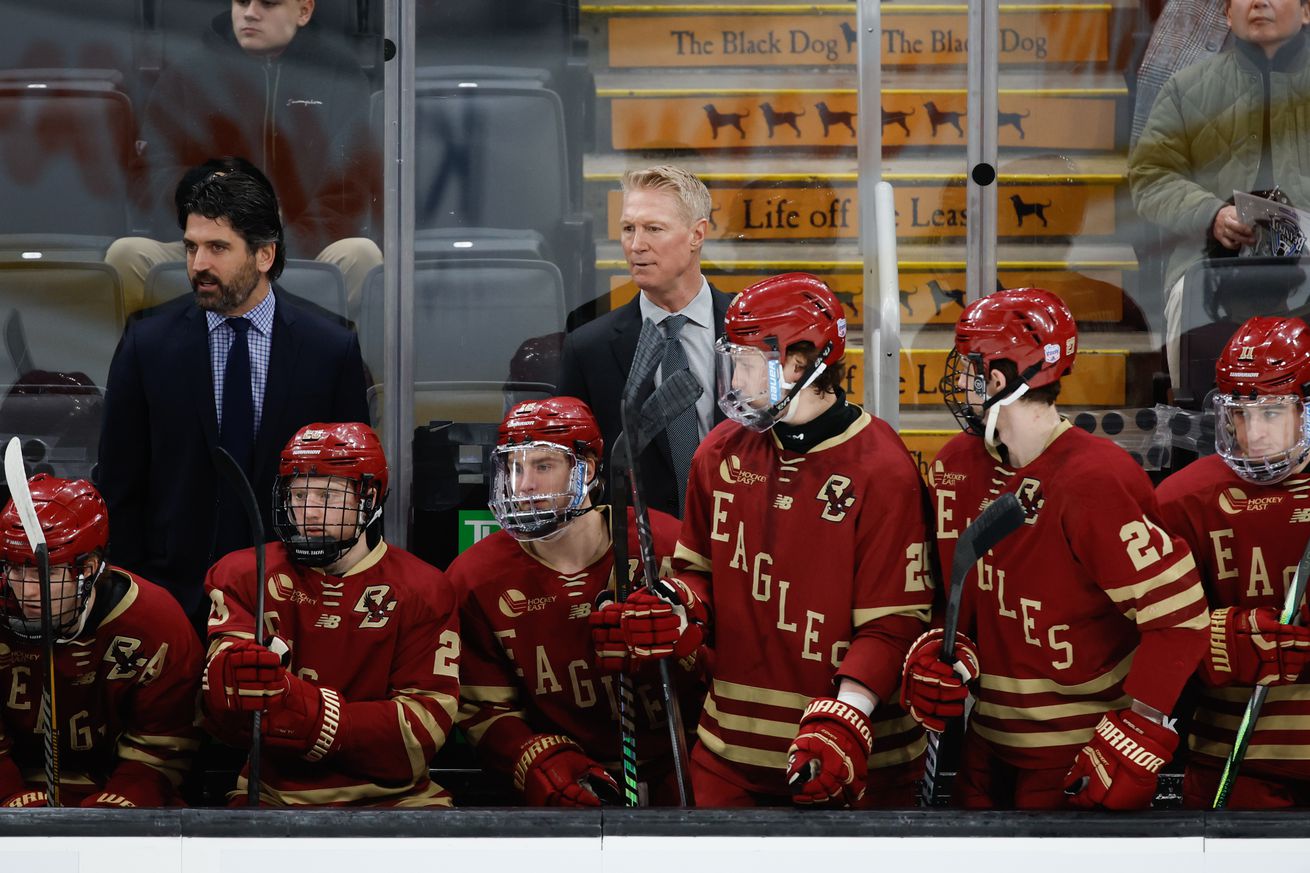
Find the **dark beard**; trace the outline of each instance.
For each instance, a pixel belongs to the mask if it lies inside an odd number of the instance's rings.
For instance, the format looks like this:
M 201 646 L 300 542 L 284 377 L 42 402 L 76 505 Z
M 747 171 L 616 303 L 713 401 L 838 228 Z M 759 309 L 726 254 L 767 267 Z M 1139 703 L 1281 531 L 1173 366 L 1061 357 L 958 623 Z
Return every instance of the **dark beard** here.
M 220 282 L 215 275 L 208 271 L 199 272 L 190 278 L 196 303 L 202 310 L 211 311 L 225 315 L 235 310 L 247 301 L 259 283 L 260 275 L 252 255 L 229 283 Z M 218 296 L 202 296 L 197 287 L 199 281 L 205 279 L 218 282 Z

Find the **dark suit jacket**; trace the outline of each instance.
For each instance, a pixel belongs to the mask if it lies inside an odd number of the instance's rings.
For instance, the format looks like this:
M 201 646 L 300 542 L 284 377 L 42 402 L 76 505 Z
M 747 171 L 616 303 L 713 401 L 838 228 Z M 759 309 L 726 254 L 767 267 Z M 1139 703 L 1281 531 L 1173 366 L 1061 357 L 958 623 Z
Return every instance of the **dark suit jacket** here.
M 220 555 L 214 554 L 219 488 L 211 457 L 218 435 L 205 314 L 187 296 L 155 308 L 154 314 L 128 325 L 110 366 L 100 443 L 97 482 L 110 511 L 110 549 L 113 562 L 168 588 L 193 618 L 203 607 L 203 579 L 208 568 Z M 294 304 L 275 284 L 276 304 L 267 382 L 251 483 L 263 517 L 266 539 L 273 539 L 271 503 L 280 451 L 297 429 L 315 421 L 369 421 L 364 373 L 358 340 L 352 332 Z
M 565 339 L 557 388 L 558 395 L 577 397 L 588 403 L 596 418 L 605 442 L 605 470 L 609 469 L 611 449 L 622 428 L 620 413 L 620 399 L 633 359 L 642 323 L 639 297 L 629 303 L 574 330 Z M 662 433 L 641 456 L 641 471 L 645 496 L 650 507 L 677 516 L 679 512 L 679 497 L 666 439 Z M 712 289 L 715 337 L 723 336 L 725 314 L 732 295 Z M 723 416 L 716 403 L 714 407 L 714 422 L 723 421 Z M 703 386 L 712 397 L 716 391 L 716 385 Z

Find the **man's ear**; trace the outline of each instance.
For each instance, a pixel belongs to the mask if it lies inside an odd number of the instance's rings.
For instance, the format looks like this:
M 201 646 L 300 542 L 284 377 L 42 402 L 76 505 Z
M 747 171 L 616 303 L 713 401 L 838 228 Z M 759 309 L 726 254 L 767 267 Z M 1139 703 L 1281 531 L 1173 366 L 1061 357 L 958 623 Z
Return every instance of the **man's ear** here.
M 302 27 L 306 25 L 312 17 L 315 7 L 315 0 L 300 0 L 300 11 L 297 20 L 298 27 Z
M 267 274 L 271 268 L 275 259 L 277 243 L 267 243 L 256 248 L 255 253 L 256 267 L 261 274 Z
M 994 396 L 1004 391 L 1008 384 L 1005 374 L 998 368 L 993 367 L 987 379 L 987 384 L 989 396 Z

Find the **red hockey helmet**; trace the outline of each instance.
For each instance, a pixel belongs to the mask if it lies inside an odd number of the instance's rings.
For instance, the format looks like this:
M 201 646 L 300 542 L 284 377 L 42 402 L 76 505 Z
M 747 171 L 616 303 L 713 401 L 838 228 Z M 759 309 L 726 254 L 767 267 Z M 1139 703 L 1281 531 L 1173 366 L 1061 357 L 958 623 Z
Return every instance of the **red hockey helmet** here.
M 818 277 L 805 273 L 789 273 L 767 278 L 746 288 L 730 303 L 725 318 L 725 334 L 716 344 L 719 404 L 727 416 L 754 430 L 766 430 L 782 418 L 793 397 L 812 384 L 824 370 L 840 361 L 845 349 L 847 327 L 841 303 L 831 289 Z M 788 349 L 801 342 L 811 342 L 818 353 L 797 381 L 789 384 L 782 375 Z
M 1286 478 L 1310 457 L 1310 411 L 1305 400 L 1310 396 L 1310 328 L 1300 318 L 1258 317 L 1246 321 L 1227 343 L 1216 364 L 1216 451 L 1237 475 L 1252 483 L 1271 484 Z
M 90 482 L 83 480 L 66 480 L 39 473 L 28 481 L 36 515 L 46 540 L 51 572 L 51 611 L 57 636 L 64 638 L 79 631 L 86 614 L 91 592 L 104 569 L 103 555 L 108 541 L 108 512 L 102 497 Z M 31 586 L 36 599 L 21 595 L 16 588 L 25 568 L 34 568 L 36 560 L 12 498 L 0 514 L 0 557 L 3 561 L 5 581 L 0 606 L 9 627 L 15 634 L 32 640 L 41 638 L 39 591 Z M 89 559 L 95 559 L 95 569 L 86 573 L 85 567 Z M 35 578 L 30 569 L 26 575 Z
M 355 422 L 309 424 L 297 431 L 281 452 L 274 496 L 274 529 L 296 562 L 309 566 L 326 566 L 335 562 L 353 547 L 367 528 L 380 518 L 388 487 L 388 470 L 382 446 L 375 432 L 367 425 Z M 356 506 L 335 505 L 328 493 L 308 487 L 310 478 L 326 478 L 328 490 L 349 491 Z M 319 533 L 305 533 L 303 522 L 306 513 L 318 510 L 328 513 Z
M 493 477 L 489 506 L 501 527 L 519 541 L 544 539 L 555 535 L 574 519 L 591 510 L 587 497 L 601 486 L 600 469 L 604 443 L 590 407 L 575 397 L 555 397 L 522 402 L 510 409 L 498 429 L 498 445 L 492 456 Z M 592 464 L 590 476 L 587 462 Z
M 1018 370 L 1018 379 L 1001 393 L 982 402 L 984 411 L 1026 385 L 1025 390 L 1049 385 L 1072 371 L 1077 351 L 1077 327 L 1071 312 L 1058 296 L 1039 287 L 997 291 L 968 305 L 957 321 L 954 347 L 948 355 L 945 373 L 939 387 L 948 406 L 966 431 L 982 434 L 982 419 L 973 408 L 985 394 L 985 380 L 995 362 L 1005 360 L 1012 362 Z

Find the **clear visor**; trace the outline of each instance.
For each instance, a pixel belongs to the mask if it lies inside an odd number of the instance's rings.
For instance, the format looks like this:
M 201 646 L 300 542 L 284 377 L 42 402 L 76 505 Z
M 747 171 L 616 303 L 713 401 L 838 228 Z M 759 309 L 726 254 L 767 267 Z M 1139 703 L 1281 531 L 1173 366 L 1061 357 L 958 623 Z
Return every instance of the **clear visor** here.
M 499 525 L 517 540 L 536 540 L 552 536 L 583 511 L 588 491 L 588 469 L 585 459 L 557 444 L 542 442 L 531 442 L 497 447 L 492 455 L 493 479 L 489 505 Z
M 728 418 L 754 430 L 764 431 L 772 427 L 785 409 L 792 384 L 784 380 L 781 356 L 777 351 L 768 351 L 752 346 L 735 345 L 721 338 L 715 343 L 718 404 Z
M 1263 396 L 1252 399 L 1215 396 L 1214 404 L 1216 419 L 1216 451 L 1238 476 L 1253 483 L 1266 484 L 1280 481 L 1301 466 L 1310 455 L 1310 419 L 1303 399 L 1290 395 Z

